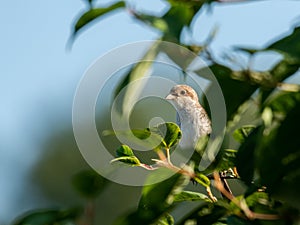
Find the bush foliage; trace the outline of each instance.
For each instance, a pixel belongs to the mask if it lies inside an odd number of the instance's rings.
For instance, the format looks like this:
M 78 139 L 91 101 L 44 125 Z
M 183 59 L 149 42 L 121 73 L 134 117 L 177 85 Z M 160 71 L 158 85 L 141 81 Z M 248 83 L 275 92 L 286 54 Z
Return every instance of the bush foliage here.
M 225 140 L 214 162 L 204 171 L 195 171 L 195 160 L 180 168 L 160 161 L 162 155 L 160 151 L 167 151 L 177 145 L 180 135 L 180 129 L 176 124 L 167 123 L 167 136 L 160 136 L 161 144 L 157 150 L 159 166 L 147 180 L 155 180 L 157 176 L 167 176 L 176 169 L 176 173 L 164 181 L 144 187 L 141 196 L 137 209 L 117 219 L 115 225 L 142 225 L 151 224 L 170 225 L 215 224 L 213 225 L 232 224 L 246 225 L 253 224 L 295 224 L 299 223 L 300 196 L 298 192 L 300 188 L 300 141 L 298 129 L 300 122 L 300 85 L 288 83 L 290 77 L 298 71 L 300 66 L 300 27 L 294 27 L 290 33 L 271 42 L 263 49 L 251 49 L 238 47 L 231 51 L 247 56 L 249 63 L 256 55 L 271 51 L 280 54 L 281 58 L 270 69 L 263 71 L 255 71 L 250 64 L 244 69 L 238 69 L 234 63 L 215 58 L 210 49 L 210 44 L 215 34 L 211 35 L 203 45 L 190 45 L 182 42 L 183 29 L 189 29 L 192 23 L 197 17 L 197 13 L 204 7 L 213 7 L 212 4 L 228 4 L 223 1 L 167 0 L 169 7 L 161 17 L 134 11 L 123 1 L 118 1 L 106 7 L 98 7 L 95 0 L 87 1 L 89 8 L 77 19 L 73 29 L 72 40 L 85 28 L 105 15 L 120 9 L 127 9 L 128 13 L 136 20 L 161 32 L 160 40 L 172 42 L 184 46 L 208 62 L 209 67 L 216 77 L 222 90 L 225 99 L 227 116 L 227 124 L 226 135 L 234 138 L 238 143 L 236 149 L 230 149 Z M 92 222 L 86 219 L 86 212 L 78 209 L 66 210 L 39 210 L 26 215 L 19 219 L 15 224 L 21 225 L 30 224 L 34 225 L 57 224 L 87 224 Z M 74 187 L 88 199 L 96 198 L 101 192 L 107 180 L 91 171 L 84 171 L 73 178 Z M 155 169 L 144 163 L 136 156 L 130 146 L 122 145 L 117 150 L 115 161 L 150 170 Z M 237 179 L 244 183 L 246 187 L 243 194 L 236 196 L 226 186 L 226 179 Z M 173 210 L 182 204 L 190 201 L 202 203 L 183 214 L 175 221 L 172 214 Z M 203 187 L 204 192 L 194 192 L 184 189 L 192 181 Z M 170 50 L 164 49 L 165 53 L 184 70 L 190 62 L 177 62 Z M 135 78 L 134 67 L 120 85 L 120 89 Z M 211 191 L 211 187 L 222 193 L 222 197 L 216 198 Z M 147 135 L 149 129 L 139 131 L 140 136 Z M 247 123 L 239 123 L 242 117 L 249 118 Z M 255 108 L 255 112 L 247 116 L 247 110 Z M 200 77 L 202 71 L 197 71 Z M 135 67 L 142 66 L 138 63 Z

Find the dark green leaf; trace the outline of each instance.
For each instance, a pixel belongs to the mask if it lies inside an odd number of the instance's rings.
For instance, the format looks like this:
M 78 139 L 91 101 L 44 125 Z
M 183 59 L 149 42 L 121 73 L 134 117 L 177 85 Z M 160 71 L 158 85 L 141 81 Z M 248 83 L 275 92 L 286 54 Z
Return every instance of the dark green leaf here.
M 196 12 L 199 10 L 203 3 L 199 5 L 195 6 L 188 4 L 175 3 L 171 5 L 170 9 L 167 11 L 165 15 L 160 18 L 159 17 L 143 14 L 138 13 L 134 13 L 135 17 L 140 20 L 149 25 L 159 30 L 163 33 L 163 39 L 169 41 L 178 43 L 180 39 L 181 32 L 185 26 L 189 26 Z
M 183 175 L 179 174 L 175 174 L 171 171 L 167 169 L 162 168 L 153 172 L 147 179 L 146 184 L 149 183 L 150 185 L 144 186 L 138 208 L 136 211 L 130 214 L 126 217 L 120 220 L 115 223 L 117 225 L 149 225 L 154 223 L 161 219 L 164 214 L 171 208 L 174 201 L 174 196 L 181 192 L 183 187 L 189 183 L 189 179 Z M 166 179 L 161 182 L 155 183 L 158 179 Z
M 74 186 L 79 193 L 85 197 L 90 198 L 94 198 L 98 196 L 105 187 L 107 183 L 108 183 L 106 179 L 105 179 L 93 170 L 86 170 L 80 172 L 73 176 L 72 182 Z
M 246 198 L 246 202 L 249 208 L 251 208 L 254 212 L 261 213 L 271 213 L 275 211 L 273 210 L 270 211 L 271 208 L 273 203 L 270 202 L 270 198 L 268 194 L 264 192 L 255 192 Z
M 216 78 L 221 88 L 225 100 L 227 115 L 228 120 L 232 119 L 233 116 L 236 112 L 240 105 L 244 102 L 249 99 L 250 96 L 254 93 L 258 86 L 257 85 L 253 85 L 247 80 L 244 81 L 234 78 L 234 72 L 230 68 L 223 66 L 219 64 L 213 64 L 209 68 Z M 207 68 L 196 71 L 198 75 L 203 77 L 207 79 L 211 79 Z M 214 93 L 210 93 L 213 89 L 208 88 L 206 95 L 214 95 Z M 245 78 L 240 78 L 243 79 Z M 205 107 L 208 108 L 210 107 Z
M 66 224 L 66 222 L 73 223 L 71 222 L 75 222 L 75 220 L 82 212 L 82 211 L 78 209 L 58 210 L 52 210 L 47 209 L 45 210 L 38 210 L 31 212 L 24 216 L 23 216 L 17 220 L 14 224 L 15 225 L 36 225 L 55 224 L 59 225 Z
M 105 8 L 93 8 L 83 14 L 76 22 L 74 28 L 73 36 L 75 36 L 78 32 L 80 30 L 84 27 L 90 24 L 90 22 L 94 21 L 94 20 L 99 18 L 106 14 L 115 10 L 119 8 L 121 8 L 125 7 L 125 2 L 121 1 L 119 1 L 110 6 Z
M 211 199 L 207 196 L 204 194 L 196 192 L 186 191 L 182 191 L 182 192 L 176 195 L 175 194 L 174 200 L 175 202 L 192 201 L 204 201 L 211 202 Z
M 150 175 L 147 179 L 146 183 L 154 183 L 150 185 L 145 186 L 142 193 L 142 197 L 138 206 L 142 209 L 148 209 L 152 208 L 155 210 L 161 209 L 160 210 L 168 208 L 172 204 L 174 200 L 174 196 L 182 191 L 182 188 L 189 183 L 189 178 L 183 175 L 179 174 L 174 174 L 174 172 L 167 169 L 162 168 L 155 172 Z M 164 181 L 156 183 L 158 177 L 162 178 L 166 177 Z
M 250 54 L 251 55 L 255 54 L 255 53 L 260 51 L 260 50 L 252 48 L 242 47 L 236 47 L 238 46 L 234 47 L 234 50 L 239 51 L 245 52 Z
M 257 127 L 248 135 L 247 139 L 245 139 L 243 143 L 240 147 L 237 153 L 236 158 L 236 166 L 239 174 L 241 178 L 246 184 L 250 185 L 253 180 L 254 173 L 255 151 L 256 146 L 258 145 L 260 140 L 259 137 L 261 137 L 262 133 L 262 127 Z
M 259 225 L 261 224 L 257 221 L 250 221 L 234 215 L 231 215 L 233 216 L 229 216 L 227 219 L 227 223 L 225 224 L 230 225 Z
M 265 106 L 270 107 L 274 113 L 278 115 L 279 113 L 281 116 L 281 118 L 284 118 L 288 112 L 294 108 L 300 101 L 300 93 L 286 92 L 278 92 L 267 102 Z
M 170 9 L 162 18 L 168 25 L 168 31 L 165 35 L 165 39 L 171 41 L 177 41 L 177 43 L 180 39 L 181 32 L 184 27 L 189 25 L 191 22 L 195 14 L 194 15 L 195 12 L 193 8 L 187 5 L 183 4 L 173 5 Z
M 300 61 L 296 61 L 292 58 L 288 56 L 285 56 L 281 61 L 272 68 L 270 72 L 277 81 L 282 81 L 292 75 L 296 73 L 299 69 L 300 65 Z
M 164 19 L 158 17 L 145 14 L 138 13 L 134 13 L 134 16 L 138 19 L 151 26 L 163 32 L 163 33 L 168 31 L 169 28 L 168 25 Z
M 298 60 L 300 60 L 300 27 L 296 27 L 291 34 L 277 41 L 270 45 L 267 49 L 275 50 L 281 52 L 290 56 Z
M 267 186 L 269 191 L 273 193 L 275 192 L 282 196 L 289 196 L 289 201 L 295 202 L 299 202 L 300 198 L 296 194 L 300 187 L 299 177 L 300 179 L 300 171 L 299 167 L 300 163 L 300 140 L 299 136 L 300 112 L 300 104 L 299 99 L 294 106 L 287 114 L 284 120 L 278 128 L 271 131 L 270 134 L 264 136 L 263 142 L 258 150 L 257 157 L 258 167 L 263 184 Z M 289 190 L 287 191 L 282 191 L 283 190 Z
M 287 78 L 293 75 L 299 70 L 300 64 L 300 60 L 296 60 L 289 56 L 284 56 L 284 58 L 277 64 L 271 69 L 270 73 L 275 80 L 275 82 L 281 82 Z M 273 88 L 263 90 L 262 88 L 262 102 L 264 102 L 269 96 L 273 91 L 275 87 Z
M 236 156 L 238 151 L 233 149 L 221 149 L 221 150 L 217 156 L 216 158 L 217 164 L 216 169 L 221 170 L 219 171 L 227 170 L 236 166 Z
M 219 219 L 225 216 L 228 211 L 219 201 L 219 204 L 205 203 L 207 204 L 202 205 L 191 212 L 191 214 L 186 216 L 178 225 L 185 225 L 187 221 L 191 221 L 196 222 L 192 224 L 211 225 L 219 221 Z

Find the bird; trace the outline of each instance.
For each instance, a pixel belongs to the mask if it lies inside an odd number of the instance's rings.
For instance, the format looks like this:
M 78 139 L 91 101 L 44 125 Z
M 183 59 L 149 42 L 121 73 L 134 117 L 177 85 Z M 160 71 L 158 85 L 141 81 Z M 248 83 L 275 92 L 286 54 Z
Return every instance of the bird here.
M 180 84 L 172 87 L 169 93 L 166 98 L 175 108 L 177 112 L 177 123 L 180 128 L 182 132 L 182 137 L 178 145 L 182 148 L 195 148 L 198 141 L 201 137 L 208 135 L 212 132 L 212 128 L 210 119 L 207 113 L 203 107 L 199 102 L 198 96 L 195 90 L 191 87 L 187 85 Z

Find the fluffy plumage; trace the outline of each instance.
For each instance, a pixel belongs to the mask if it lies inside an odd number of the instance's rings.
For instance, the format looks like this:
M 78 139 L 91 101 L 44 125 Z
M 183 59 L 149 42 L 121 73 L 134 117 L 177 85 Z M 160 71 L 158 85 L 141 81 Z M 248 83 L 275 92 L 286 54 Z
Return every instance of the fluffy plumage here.
M 176 85 L 171 89 L 169 95 L 165 98 L 170 101 L 175 106 L 179 118 L 178 120 L 178 124 L 181 128 L 182 132 L 182 138 L 180 142 L 180 147 L 186 148 L 195 147 L 196 144 L 199 138 L 204 135 L 210 134 L 212 129 L 211 126 L 211 122 L 204 108 L 200 105 L 197 94 L 194 89 L 187 85 Z

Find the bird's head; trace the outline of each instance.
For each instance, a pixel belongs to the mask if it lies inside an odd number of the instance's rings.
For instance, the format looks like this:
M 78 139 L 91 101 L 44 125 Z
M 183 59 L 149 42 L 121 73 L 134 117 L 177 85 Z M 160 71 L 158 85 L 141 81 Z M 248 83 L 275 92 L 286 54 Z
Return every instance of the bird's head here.
M 194 105 L 195 103 L 198 104 L 198 96 L 194 89 L 187 85 L 175 85 L 170 91 L 166 98 L 168 100 L 175 104 L 178 109 L 182 109 L 186 107 L 188 105 Z

